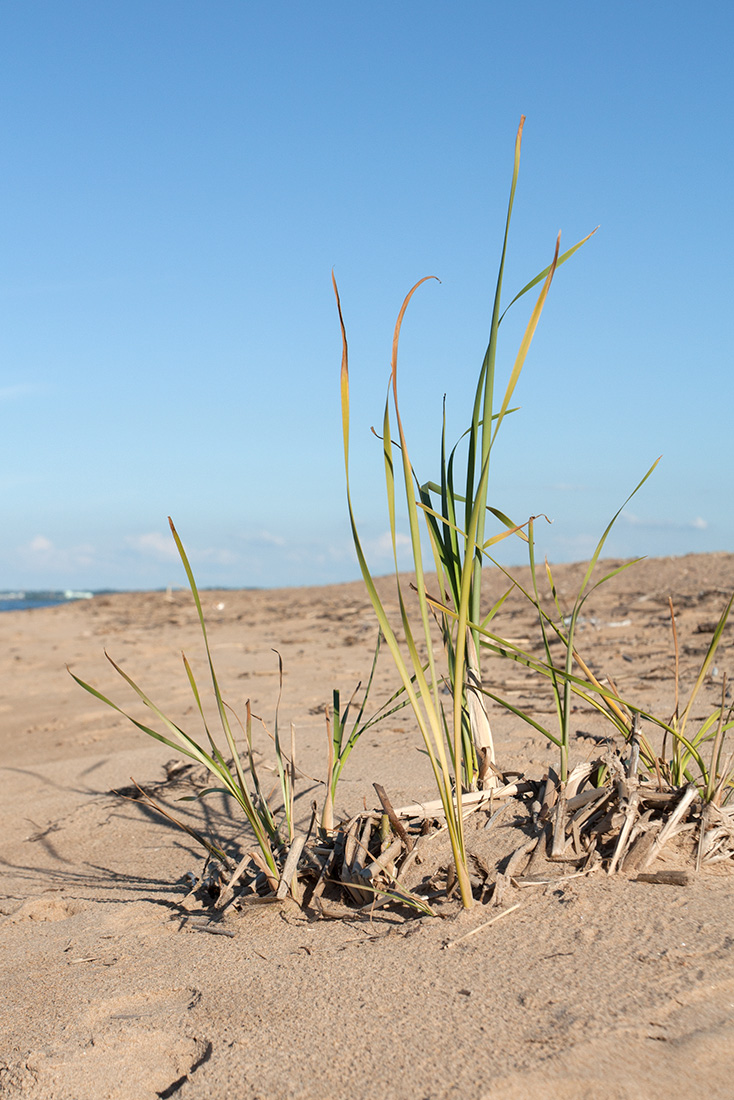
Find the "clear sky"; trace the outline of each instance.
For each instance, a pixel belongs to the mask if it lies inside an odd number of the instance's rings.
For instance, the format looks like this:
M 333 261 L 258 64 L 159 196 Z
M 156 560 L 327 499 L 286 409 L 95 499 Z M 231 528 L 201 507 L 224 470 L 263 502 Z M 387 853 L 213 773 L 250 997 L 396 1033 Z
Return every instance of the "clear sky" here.
M 403 329 L 401 392 L 414 460 L 423 481 L 436 476 L 443 393 L 453 438 L 464 429 L 485 345 L 519 117 L 527 116 L 505 287 L 508 298 L 549 262 L 558 229 L 567 247 L 600 223 L 599 233 L 558 273 L 516 397 L 523 410 L 507 421 L 493 470 L 492 502 L 519 521 L 542 511 L 553 519 L 539 543 L 552 560 L 578 560 L 588 554 L 610 517 L 659 454 L 664 460 L 620 520 L 608 547 L 609 555 L 674 554 L 734 548 L 732 345 L 734 7 L 725 2 L 493 2 L 282 0 L 6 0 L 0 7 L 0 219 L 0 588 L 152 587 L 183 582 L 165 517 L 173 515 L 202 585 L 286 585 L 348 580 L 358 575 L 346 519 L 338 386 L 341 345 L 329 273 L 335 268 L 352 351 L 354 501 L 377 572 L 389 570 L 380 447 L 368 430 L 381 422 L 394 320 L 405 292 L 423 275 L 438 275 L 414 297 Z M 499 353 L 503 377 L 513 362 L 523 306 Z

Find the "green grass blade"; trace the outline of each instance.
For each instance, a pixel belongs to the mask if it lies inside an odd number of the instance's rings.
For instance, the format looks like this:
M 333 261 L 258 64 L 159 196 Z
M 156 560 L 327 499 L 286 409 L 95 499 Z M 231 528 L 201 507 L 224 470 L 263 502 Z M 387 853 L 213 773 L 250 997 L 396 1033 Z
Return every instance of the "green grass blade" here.
M 591 558 L 576 601 L 581 600 L 608 536 L 622 511 L 645 483 L 659 464 L 661 457 L 659 457 L 648 470 L 611 519 L 597 545 Z
M 491 699 L 499 705 L 505 710 L 513 714 L 519 718 L 524 722 L 538 731 L 550 741 L 558 747 L 561 747 L 561 741 L 545 727 L 534 719 L 525 711 L 517 707 L 505 699 L 485 688 L 481 689 L 482 694 Z
M 91 695 L 118 713 L 129 721 L 142 732 L 166 745 L 175 751 L 180 752 L 199 763 L 204 765 L 209 771 L 226 781 L 215 761 L 191 738 L 176 726 L 166 720 L 167 725 L 171 727 L 177 740 L 169 738 L 152 728 L 139 721 L 99 691 L 68 670 L 71 676 L 77 684 Z
M 203 639 L 213 688 L 220 720 L 235 767 L 243 796 L 246 796 L 247 786 L 239 754 L 227 715 L 225 706 L 218 682 L 209 644 L 207 630 L 197 586 L 193 574 L 187 555 L 171 518 L 169 516 L 169 525 L 183 565 L 185 570 L 196 608 Z
M 690 715 L 695 700 L 704 682 L 714 658 L 734 603 L 734 593 L 732 595 L 720 617 L 700 669 L 688 701 L 681 716 L 679 736 L 684 730 Z
M 509 310 L 521 297 L 532 289 L 546 278 L 550 270 L 550 265 L 549 265 L 519 291 L 504 310 L 499 320 L 500 323 Z M 599 227 L 597 226 L 594 230 L 578 242 L 572 247 L 558 257 L 556 268 L 560 267 L 563 264 L 589 240 L 597 231 Z

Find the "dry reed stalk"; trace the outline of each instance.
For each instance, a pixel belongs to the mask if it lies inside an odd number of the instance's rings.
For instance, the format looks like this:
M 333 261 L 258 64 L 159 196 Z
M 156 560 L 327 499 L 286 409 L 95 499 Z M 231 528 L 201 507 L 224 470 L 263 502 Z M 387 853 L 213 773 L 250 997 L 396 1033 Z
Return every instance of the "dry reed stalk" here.
M 224 909 L 234 899 L 234 889 L 239 882 L 251 860 L 249 852 L 240 861 L 225 887 L 220 893 L 215 904 L 216 909 Z
M 537 836 L 529 839 L 519 846 L 512 854 L 504 872 L 505 876 L 509 879 L 515 876 L 527 858 L 540 842 Z
M 636 790 L 628 800 L 626 809 L 624 822 L 619 834 L 615 849 L 609 864 L 608 871 L 610 875 L 614 873 L 625 857 L 632 832 L 639 810 L 639 794 Z
M 536 873 L 539 867 L 547 862 L 547 858 L 548 846 L 551 835 L 551 828 L 549 823 L 543 826 L 539 835 L 537 844 L 531 853 L 529 861 L 525 869 L 524 877 Z
M 398 836 L 380 856 L 376 858 L 363 869 L 360 874 L 361 879 L 372 880 L 382 873 L 387 874 L 390 878 L 394 878 L 394 871 L 390 869 L 393 862 L 403 849 L 404 845 L 402 839 Z
M 521 907 L 522 903 L 518 902 L 512 906 L 475 928 L 464 934 L 460 937 L 452 941 L 449 941 L 444 944 L 444 949 L 452 949 L 469 938 L 486 929 L 500 920 L 509 915 Z
M 594 769 L 594 765 L 589 762 L 584 762 L 575 766 L 569 775 L 564 787 L 565 798 L 567 802 L 577 794 L 584 781 L 588 779 Z
M 534 785 L 530 782 L 513 782 L 493 790 L 477 791 L 469 792 L 462 795 L 462 803 L 464 810 L 472 812 L 487 803 L 491 803 L 497 799 L 511 798 L 534 789 Z M 436 817 L 444 816 L 443 803 L 439 800 L 422 803 L 414 803 L 395 810 L 396 815 L 402 819 Z
M 567 814 L 565 792 L 564 788 L 565 784 L 562 783 L 555 809 L 555 813 L 553 823 L 553 837 L 551 847 L 550 860 L 559 860 L 563 859 L 566 848 L 566 837 L 565 833 L 567 818 Z
M 597 814 L 612 797 L 615 792 L 610 788 L 597 788 L 582 793 L 567 802 L 567 812 L 572 813 L 571 824 L 580 829 L 596 814 Z
M 273 894 L 277 893 L 278 885 L 278 880 L 273 874 L 269 866 L 259 850 L 254 849 L 249 852 L 249 858 L 255 863 L 258 868 L 264 875 Z
M 466 637 L 466 698 L 473 741 L 479 757 L 484 756 L 479 778 L 480 790 L 492 790 L 498 786 L 498 778 L 492 769 L 495 762 L 494 743 L 488 714 L 482 693 L 482 683 L 479 659 L 471 630 L 466 630 Z
M 305 836 L 298 836 L 292 841 L 276 892 L 277 900 L 283 900 L 290 889 L 295 901 L 299 901 L 300 893 L 297 883 L 297 868 L 305 843 Z
M 412 850 L 413 844 L 397 814 L 383 787 L 377 783 L 372 783 L 377 794 L 381 804 L 388 818 L 390 825 L 395 833 L 403 843 L 408 853 Z
M 624 858 L 620 863 L 619 870 L 624 873 L 629 873 L 633 872 L 641 867 L 649 852 L 661 827 L 661 823 L 652 819 L 652 810 L 649 810 L 639 818 L 632 841 Z
M 663 870 L 652 873 L 641 873 L 637 875 L 636 881 L 654 884 L 659 884 L 683 886 L 689 885 L 691 881 L 691 875 L 686 871 L 670 869 L 672 870 Z
M 666 843 L 678 832 L 682 821 L 694 801 L 698 796 L 698 790 L 694 784 L 690 783 L 685 787 L 678 803 L 668 820 L 658 835 L 641 865 L 641 871 L 646 871 L 659 855 Z

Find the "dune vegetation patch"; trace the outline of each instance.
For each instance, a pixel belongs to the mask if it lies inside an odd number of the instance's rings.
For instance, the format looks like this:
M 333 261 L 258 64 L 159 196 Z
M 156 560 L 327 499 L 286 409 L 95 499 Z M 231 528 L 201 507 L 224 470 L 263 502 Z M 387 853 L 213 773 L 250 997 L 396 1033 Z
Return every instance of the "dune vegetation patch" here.
M 655 471 L 655 461 L 609 521 L 572 597 L 558 590 L 551 565 L 536 560 L 537 527 L 545 517 L 511 517 L 492 501 L 491 458 L 506 417 L 517 414 L 512 399 L 557 272 L 593 235 L 562 252 L 558 236 L 549 264 L 503 306 L 503 280 L 520 159 L 522 122 L 515 143 L 513 172 L 487 348 L 481 364 L 466 429 L 455 444 L 447 442 L 445 427 L 437 441 L 437 475 L 425 481 L 412 465 L 398 381 L 399 338 L 407 309 L 423 278 L 409 291 L 399 311 L 393 334 L 388 392 L 379 433 L 395 576 L 392 600 L 385 600 L 367 561 L 350 481 L 350 388 L 347 328 L 336 282 L 334 288 L 342 337 L 341 400 L 348 511 L 357 559 L 379 632 L 371 673 L 345 704 L 338 690 L 325 714 L 328 759 L 321 802 L 314 801 L 309 822 L 297 822 L 293 803 L 300 773 L 292 728 L 282 730 L 276 705 L 272 742 L 276 788 L 267 790 L 253 745 L 253 715 L 248 701 L 244 714 L 234 713 L 217 675 L 202 604 L 186 551 L 172 522 L 170 527 L 191 588 L 209 673 L 208 697 L 183 658 L 199 728 L 192 734 L 167 715 L 111 656 L 113 667 L 152 718 L 144 723 L 74 674 L 74 679 L 90 694 L 196 765 L 201 779 L 190 800 L 225 792 L 241 813 L 244 832 L 236 848 L 171 817 L 206 851 L 206 866 L 193 878 L 183 908 L 216 916 L 253 904 L 290 898 L 317 918 L 353 919 L 387 905 L 431 917 L 448 905 L 510 907 L 523 889 L 592 874 L 630 874 L 647 881 L 681 885 L 710 864 L 730 866 L 734 857 L 734 754 L 727 738 L 734 721 L 726 672 L 715 667 L 734 599 L 725 597 L 700 649 L 698 671 L 685 694 L 679 676 L 680 643 L 673 603 L 668 607 L 675 664 L 673 710 L 655 712 L 606 675 L 582 628 L 591 596 L 637 562 L 605 564 L 603 550 L 619 514 Z M 389 792 L 375 782 L 373 807 L 338 821 L 335 808 L 339 779 L 363 733 L 397 711 L 411 712 L 435 781 L 435 800 L 395 807 Z M 552 745 L 555 758 L 539 779 L 509 768 L 492 731 L 492 714 L 508 712 Z M 534 301 L 500 400 L 496 376 L 501 324 L 508 310 L 524 300 Z M 608 724 L 597 757 L 573 762 L 574 728 L 578 707 L 597 713 Z M 534 615 L 535 637 L 518 639 L 502 617 L 508 598 L 521 599 Z M 395 670 L 394 692 L 371 710 L 374 671 L 380 652 L 389 654 Z M 502 566 L 495 554 L 507 539 L 523 541 L 529 566 L 522 574 Z M 541 709 L 523 704 L 517 685 L 543 686 L 550 705 Z M 407 528 L 412 562 L 410 581 L 397 564 Z M 485 582 L 490 574 L 503 580 L 501 597 L 488 602 Z M 716 671 L 719 701 L 704 705 L 702 690 Z M 142 788 L 129 792 L 173 816 Z M 513 694 L 503 690 L 508 666 L 513 671 Z

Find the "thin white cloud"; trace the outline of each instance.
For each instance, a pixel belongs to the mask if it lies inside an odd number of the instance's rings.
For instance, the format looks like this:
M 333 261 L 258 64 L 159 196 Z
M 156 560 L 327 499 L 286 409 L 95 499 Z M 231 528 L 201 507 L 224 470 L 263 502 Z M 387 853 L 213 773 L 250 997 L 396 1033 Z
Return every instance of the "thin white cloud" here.
M 645 519 L 625 510 L 619 519 L 631 526 L 654 530 L 681 531 L 698 530 L 702 531 L 708 529 L 708 522 L 700 516 L 690 521 L 684 521 Z
M 388 530 L 375 538 L 366 541 L 365 548 L 368 554 L 372 555 L 378 558 L 391 557 L 393 552 L 392 545 L 392 536 Z M 402 533 L 397 533 L 396 538 L 396 545 L 399 560 L 411 552 L 412 545 L 410 537 Z
M 93 545 L 85 543 L 74 545 L 70 547 L 57 547 L 48 537 L 36 534 L 22 550 L 25 558 L 29 553 L 34 560 L 37 567 L 62 571 L 72 571 L 79 568 L 86 569 L 96 564 L 96 550 Z
M 0 386 L 0 402 L 17 400 L 24 397 L 31 396 L 38 392 L 38 387 L 32 384 L 21 383 L 5 386 Z
M 139 535 L 126 537 L 125 542 L 133 550 L 147 557 L 151 557 L 160 561 L 172 561 L 178 558 L 178 551 L 172 537 L 159 532 L 150 532 Z
M 52 541 L 41 535 L 36 535 L 31 541 L 28 548 L 32 554 L 47 554 L 53 551 L 54 547 Z
M 143 557 L 166 563 L 180 560 L 178 550 L 172 537 L 162 532 L 148 532 L 134 536 L 127 536 L 125 540 L 127 546 Z M 209 564 L 225 566 L 235 565 L 240 559 L 236 553 L 228 549 L 220 547 L 197 548 L 186 546 L 187 555 L 192 564 L 205 562 Z
M 266 531 L 261 531 L 254 537 L 253 541 L 275 546 L 280 547 L 285 547 L 287 543 L 285 537 Z
M 287 547 L 287 540 L 284 536 L 262 529 L 254 532 L 247 532 L 240 536 L 243 543 L 248 546 L 271 546 L 281 548 Z
M 237 554 L 229 550 L 222 548 L 207 548 L 202 550 L 196 550 L 194 556 L 197 561 L 203 561 L 219 565 L 234 565 L 240 560 Z
M 555 546 L 562 548 L 563 553 L 569 553 L 582 556 L 592 553 L 599 541 L 599 536 L 584 532 L 580 532 L 574 535 L 559 535 L 553 539 Z

